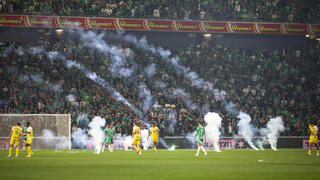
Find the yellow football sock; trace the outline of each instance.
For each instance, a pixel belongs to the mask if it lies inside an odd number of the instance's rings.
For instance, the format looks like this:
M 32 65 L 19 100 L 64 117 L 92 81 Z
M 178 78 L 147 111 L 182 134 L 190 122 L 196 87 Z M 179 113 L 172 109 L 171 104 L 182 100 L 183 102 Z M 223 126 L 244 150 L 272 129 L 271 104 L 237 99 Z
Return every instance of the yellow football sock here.
M 308 153 L 311 153 L 311 149 L 310 150 L 309 148 Z
M 9 154 L 11 157 L 12 153 L 12 147 L 10 147 L 9 150 Z
M 139 152 L 141 152 L 141 148 L 139 148 Z
M 31 147 L 29 146 L 27 147 L 28 155 L 31 155 Z
M 133 145 L 135 146 L 133 146 L 135 150 L 137 150 L 137 146 Z
M 155 145 L 154 148 L 155 151 L 157 149 Z
M 19 154 L 19 148 L 16 148 L 16 156 L 20 155 Z
M 319 153 L 319 150 L 316 150 L 317 153 Z

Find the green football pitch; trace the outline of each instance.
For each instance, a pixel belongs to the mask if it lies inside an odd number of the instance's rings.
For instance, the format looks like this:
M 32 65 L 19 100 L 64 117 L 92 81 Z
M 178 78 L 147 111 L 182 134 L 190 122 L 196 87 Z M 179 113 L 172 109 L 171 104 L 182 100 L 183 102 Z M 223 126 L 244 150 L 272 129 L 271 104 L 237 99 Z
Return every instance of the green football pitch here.
M 30 179 L 35 180 L 56 180 L 71 179 L 75 180 L 124 179 L 159 179 L 163 180 L 170 179 L 226 179 L 231 180 L 270 179 L 274 180 L 279 179 L 288 179 L 292 180 L 297 179 L 319 179 L 320 171 L 320 158 L 313 152 L 312 156 L 306 156 L 306 151 L 302 149 L 280 149 L 276 151 L 269 150 L 259 151 L 248 149 L 240 149 L 236 150 L 224 150 L 220 153 L 212 152 L 208 152 L 208 157 L 202 154 L 198 157 L 194 156 L 196 150 L 178 150 L 174 151 L 160 150 L 153 152 L 151 150 L 143 151 L 143 155 L 136 155 L 134 151 L 115 151 L 114 153 L 106 152 L 97 155 L 88 150 L 34 150 L 34 154 L 32 158 L 26 158 L 24 152 L 20 153 L 20 157 L 7 158 L 8 151 L 0 150 L 0 180 L 10 179 L 17 180 L 19 179 L 24 180 Z

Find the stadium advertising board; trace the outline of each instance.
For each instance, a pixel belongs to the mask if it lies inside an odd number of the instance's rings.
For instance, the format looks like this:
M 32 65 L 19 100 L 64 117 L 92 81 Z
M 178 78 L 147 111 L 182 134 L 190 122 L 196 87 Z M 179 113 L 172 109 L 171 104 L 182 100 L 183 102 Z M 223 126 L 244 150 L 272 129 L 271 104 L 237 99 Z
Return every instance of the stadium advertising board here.
M 201 32 L 224 33 L 237 33 L 260 34 L 311 34 L 315 35 L 320 34 L 320 24 L 294 24 L 268 23 L 246 22 L 229 22 L 207 21 L 193 21 L 171 20 L 162 20 L 140 19 L 118 18 L 87 17 L 51 16 L 11 15 L 0 15 L 0 26 L 5 27 L 30 27 L 53 28 L 76 28 L 95 29 L 118 30 L 150 31 L 161 31 L 184 32 Z
M 202 22 L 200 26 L 201 27 L 201 31 L 208 32 L 227 32 L 227 23 L 223 22 Z
M 179 31 L 186 32 L 190 31 L 193 32 L 200 32 L 201 30 L 200 26 L 200 22 L 194 21 L 172 21 L 172 24 L 175 31 Z
M 316 25 L 308 25 L 308 29 L 310 32 L 310 34 L 320 34 L 320 25 L 318 24 Z
M 153 31 L 171 31 L 173 30 L 172 26 L 173 27 L 171 23 L 173 21 L 167 20 L 144 20 L 144 27 L 146 30 Z
M 304 24 L 282 24 L 282 28 L 281 29 L 284 33 L 291 34 L 309 34 L 310 30 L 308 30 L 308 26 Z
M 125 30 L 144 30 L 143 24 L 143 20 L 141 19 L 117 19 L 119 18 L 115 19 L 116 21 L 116 28 L 122 30 L 122 29 Z
M 229 22 L 231 23 L 227 23 L 227 28 L 226 28 L 228 32 L 243 33 L 256 33 L 254 28 L 254 24 L 252 23 L 245 23 Z
M 219 141 L 219 145 L 220 149 L 235 149 L 235 144 L 236 144 L 234 139 L 220 139 Z M 210 140 L 206 140 L 208 141 L 204 144 L 204 147 L 208 148 L 212 148 L 210 149 L 214 148 L 213 143 L 214 142 Z
M 3 140 L 0 140 L 0 150 L 9 149 L 9 140 L 7 139 Z
M 309 147 L 309 139 L 303 139 L 303 148 L 306 149 Z M 320 140 L 317 142 L 320 143 Z
M 115 29 L 116 27 L 116 20 L 111 18 L 112 19 L 106 18 L 101 18 L 89 17 L 91 18 L 86 18 L 84 23 L 85 27 L 92 29 Z
M 260 23 L 256 23 L 254 27 L 253 27 L 257 33 L 274 34 L 280 34 L 282 33 L 281 28 L 282 27 L 281 24 L 274 24 Z

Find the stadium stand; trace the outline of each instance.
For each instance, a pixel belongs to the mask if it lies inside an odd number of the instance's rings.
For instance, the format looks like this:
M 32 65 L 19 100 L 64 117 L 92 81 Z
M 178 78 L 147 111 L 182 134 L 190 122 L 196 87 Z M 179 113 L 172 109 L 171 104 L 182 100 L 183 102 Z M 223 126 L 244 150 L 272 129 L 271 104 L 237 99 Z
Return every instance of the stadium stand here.
M 179 56 L 184 66 L 191 67 L 201 77 L 210 82 L 218 89 L 225 89 L 228 93 L 226 99 L 233 101 L 242 110 L 249 113 L 253 120 L 253 124 L 258 127 L 263 127 L 270 117 L 281 115 L 284 120 L 286 129 L 283 134 L 292 136 L 301 135 L 307 135 L 308 119 L 318 119 L 320 96 L 320 84 L 319 59 L 320 47 L 319 43 L 309 50 L 305 50 L 289 48 L 283 49 L 244 49 L 229 47 L 216 47 L 213 42 L 201 38 L 189 47 L 172 50 L 173 54 Z M 114 122 L 119 133 L 126 134 L 131 134 L 132 122 L 138 118 L 131 109 L 121 103 L 115 101 L 105 89 L 86 78 L 82 73 L 75 69 L 67 70 L 57 61 L 48 61 L 46 56 L 41 55 L 33 56 L 26 54 L 21 56 L 20 52 L 11 50 L 21 47 L 30 49 L 35 46 L 33 42 L 6 41 L 1 43 L 0 50 L 3 55 L 0 65 L 2 68 L 0 73 L 1 81 L 0 109 L 1 113 L 58 113 L 71 114 L 73 129 L 77 127 L 86 128 L 89 122 L 96 114 L 106 118 L 109 123 Z M 123 49 L 125 54 L 132 56 L 131 60 L 146 67 L 152 63 L 156 64 L 157 70 L 155 76 L 165 82 L 171 87 L 184 89 L 190 96 L 192 101 L 199 106 L 203 104 L 208 104 L 210 109 L 220 113 L 223 119 L 222 132 L 227 137 L 237 131 L 237 120 L 236 115 L 225 111 L 221 102 L 216 100 L 204 92 L 192 87 L 189 82 L 183 76 L 176 73 L 174 69 L 164 64 L 159 57 L 146 52 L 125 42 L 117 43 L 117 46 Z M 199 119 L 203 115 L 190 111 L 182 101 L 178 98 L 167 96 L 165 92 L 158 88 L 143 73 L 137 75 L 151 90 L 152 95 L 160 106 L 153 109 L 146 115 L 149 121 L 156 120 L 161 130 L 161 136 L 183 135 L 194 130 Z M 63 50 L 65 57 L 80 61 L 89 69 L 96 72 L 105 79 L 135 106 L 140 107 L 141 99 L 137 96 L 138 90 L 126 79 L 112 76 L 107 67 L 110 60 L 90 48 L 85 48 L 77 41 L 62 38 L 58 39 L 48 36 L 41 42 L 47 50 Z M 168 114 L 176 112 L 176 121 L 168 118 Z M 76 99 L 72 102 L 67 99 L 70 94 Z
M 314 23 L 319 23 L 319 13 L 320 5 L 317 0 L 307 0 L 303 1 L 297 0 L 261 0 L 257 1 L 239 0 L 188 0 L 184 1 L 180 0 L 131 0 L 127 1 L 103 0 L 45 0 L 41 1 L 37 0 L 0 0 L 0 13 L 19 14 L 25 14 L 73 16 L 90 16 L 113 17 L 164 19 L 181 19 L 225 21 L 253 21 L 276 22 Z

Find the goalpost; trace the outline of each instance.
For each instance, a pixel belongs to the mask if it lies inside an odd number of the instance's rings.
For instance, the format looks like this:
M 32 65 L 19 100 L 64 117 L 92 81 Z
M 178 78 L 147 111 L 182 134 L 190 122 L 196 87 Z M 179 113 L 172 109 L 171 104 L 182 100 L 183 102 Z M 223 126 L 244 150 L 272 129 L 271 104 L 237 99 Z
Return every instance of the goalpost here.
M 31 126 L 33 129 L 33 137 L 32 148 L 37 149 L 71 149 L 71 114 L 0 114 L 0 149 L 7 149 L 9 146 L 9 136 L 12 126 L 15 126 L 19 121 L 22 128 L 26 122 L 30 122 Z M 22 139 L 20 139 L 19 147 L 22 147 Z M 44 134 L 44 132 L 49 132 L 50 136 Z

